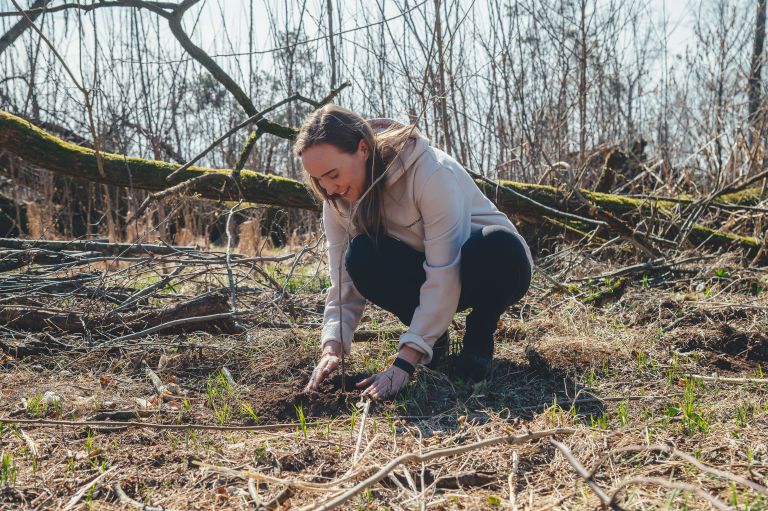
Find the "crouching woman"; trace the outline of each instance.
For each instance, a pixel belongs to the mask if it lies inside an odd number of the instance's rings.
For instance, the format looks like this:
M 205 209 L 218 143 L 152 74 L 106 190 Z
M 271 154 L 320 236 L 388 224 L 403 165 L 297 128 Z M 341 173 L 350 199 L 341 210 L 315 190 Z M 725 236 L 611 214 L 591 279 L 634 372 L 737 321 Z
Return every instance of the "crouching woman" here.
M 362 381 L 363 394 L 375 399 L 392 397 L 407 383 L 418 363 L 435 368 L 448 349 L 448 328 L 456 312 L 471 308 L 460 352 L 451 365 L 451 376 L 478 381 L 487 375 L 493 356 L 493 335 L 502 312 L 527 292 L 533 271 L 530 250 L 509 219 L 482 193 L 468 173 L 456 160 L 433 146 L 416 128 L 385 119 L 365 120 L 356 113 L 334 105 L 327 105 L 307 116 L 294 143 L 294 151 L 301 159 L 309 185 L 323 203 L 323 223 L 329 250 L 329 269 L 332 285 L 327 294 L 321 338 L 321 357 L 305 390 L 313 390 L 338 367 L 342 350 L 349 354 L 354 333 L 367 300 L 396 315 L 409 328 L 399 340 L 397 357 L 391 367 Z

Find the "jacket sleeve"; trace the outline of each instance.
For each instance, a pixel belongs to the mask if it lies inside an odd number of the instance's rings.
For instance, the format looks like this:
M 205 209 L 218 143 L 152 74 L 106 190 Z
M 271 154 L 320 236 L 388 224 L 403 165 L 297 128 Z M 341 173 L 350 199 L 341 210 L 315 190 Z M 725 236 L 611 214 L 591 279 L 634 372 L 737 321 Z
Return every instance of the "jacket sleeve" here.
M 422 186 L 415 190 L 415 199 L 423 220 L 424 228 L 425 256 L 424 268 L 426 273 L 426 279 L 420 290 L 419 306 L 415 310 L 409 330 L 400 338 L 399 346 L 407 345 L 423 353 L 421 364 L 427 364 L 432 358 L 432 347 L 437 339 L 449 326 L 457 308 L 461 291 L 460 276 L 460 263 L 461 247 L 470 234 L 470 219 L 458 181 L 451 170 L 441 167 L 433 173 Z
M 358 292 L 346 270 L 343 259 L 348 245 L 348 234 L 338 215 L 334 212 L 328 201 L 323 201 L 323 221 L 328 250 L 329 271 L 331 286 L 327 291 L 320 344 L 321 350 L 327 341 L 340 341 L 346 354 L 350 354 L 353 334 L 361 318 L 366 302 L 365 298 Z

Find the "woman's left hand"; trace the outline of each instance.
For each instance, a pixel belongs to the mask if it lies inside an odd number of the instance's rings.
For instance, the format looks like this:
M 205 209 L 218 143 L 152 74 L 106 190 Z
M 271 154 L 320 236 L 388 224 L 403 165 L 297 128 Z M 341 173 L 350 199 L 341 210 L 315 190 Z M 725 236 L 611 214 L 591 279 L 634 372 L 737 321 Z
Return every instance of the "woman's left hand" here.
M 410 377 L 407 372 L 397 367 L 393 366 L 388 369 L 367 378 L 357 384 L 357 388 L 366 388 L 362 393 L 362 397 L 369 397 L 373 399 L 384 399 L 394 397 L 401 389 Z

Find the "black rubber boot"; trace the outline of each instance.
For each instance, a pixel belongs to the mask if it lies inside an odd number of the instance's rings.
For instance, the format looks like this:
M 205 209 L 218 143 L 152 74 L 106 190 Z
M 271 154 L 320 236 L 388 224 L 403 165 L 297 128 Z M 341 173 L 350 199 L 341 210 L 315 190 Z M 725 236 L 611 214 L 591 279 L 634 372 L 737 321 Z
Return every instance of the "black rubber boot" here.
M 491 369 L 494 345 L 493 334 L 496 329 L 501 313 L 490 313 L 479 310 L 473 310 L 467 318 L 465 334 L 461 351 L 454 364 L 453 371 L 454 376 L 465 380 L 480 381 L 487 377 Z
M 433 347 L 433 356 L 431 361 L 425 366 L 431 369 L 436 369 L 447 356 L 449 347 L 449 333 L 447 331 L 437 339 Z
M 451 374 L 453 377 L 467 381 L 479 382 L 485 380 L 489 375 L 492 364 L 492 355 L 483 355 L 471 353 L 466 353 L 462 352 L 456 359 L 452 368 Z

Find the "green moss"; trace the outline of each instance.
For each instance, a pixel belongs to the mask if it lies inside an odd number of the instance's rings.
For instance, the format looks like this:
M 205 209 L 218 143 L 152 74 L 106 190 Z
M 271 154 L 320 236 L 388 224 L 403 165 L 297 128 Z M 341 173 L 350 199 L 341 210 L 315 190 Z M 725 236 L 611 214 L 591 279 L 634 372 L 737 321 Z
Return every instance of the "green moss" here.
M 639 214 L 650 211 L 652 206 L 648 201 L 619 195 L 596 192 L 581 189 L 581 191 L 587 199 L 604 208 L 618 215 Z M 546 206 L 556 208 L 565 201 L 568 195 L 566 191 L 553 186 L 545 185 L 531 184 L 502 180 L 500 184 L 529 197 Z M 512 197 L 512 194 L 506 194 L 502 188 L 498 188 L 481 181 L 476 181 L 489 197 L 503 196 L 503 201 L 512 204 L 518 204 L 523 205 L 523 201 Z M 574 198 L 568 200 L 571 212 L 585 207 Z M 673 203 L 657 201 L 653 204 L 657 207 L 671 207 Z M 531 209 L 529 204 L 527 209 Z
M 627 283 L 625 279 L 619 278 L 619 279 L 606 281 L 605 285 L 581 299 L 581 302 L 585 304 L 590 304 L 599 305 L 611 299 L 617 298 L 624 292 Z
M 258 121 L 257 126 L 264 132 L 289 140 L 294 140 L 298 133 L 297 129 L 281 125 L 263 118 L 262 120 Z
M 724 203 L 738 205 L 756 206 L 760 203 L 761 193 L 761 188 L 750 188 L 741 191 L 723 195 L 719 197 L 717 201 Z
M 757 249 L 760 247 L 760 243 L 757 239 L 752 237 L 742 236 L 715 230 L 704 226 L 695 226 L 690 235 L 690 239 L 695 243 L 702 243 L 708 240 L 716 240 L 720 245 L 727 244 L 740 245 L 744 248 Z

